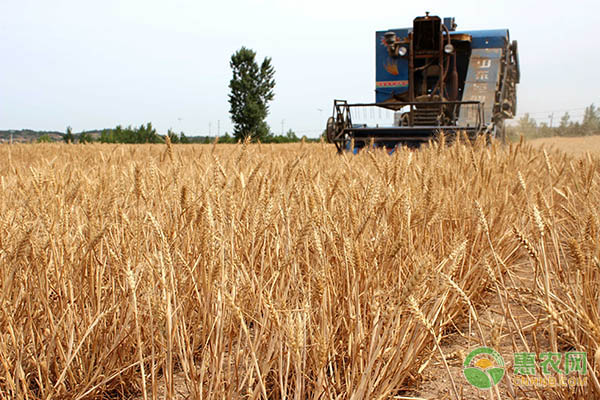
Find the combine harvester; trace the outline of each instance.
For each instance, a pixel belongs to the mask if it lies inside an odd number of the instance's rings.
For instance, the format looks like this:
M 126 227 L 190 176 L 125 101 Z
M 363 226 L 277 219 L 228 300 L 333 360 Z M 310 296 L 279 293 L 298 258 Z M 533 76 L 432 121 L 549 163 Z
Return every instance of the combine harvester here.
M 467 31 L 456 31 L 455 18 L 441 18 L 427 14 L 414 19 L 412 28 L 396 29 L 376 32 L 376 76 L 375 103 L 348 104 L 346 100 L 334 100 L 333 116 L 327 120 L 326 134 L 328 141 L 334 143 L 339 151 L 346 150 L 356 152 L 369 143 L 377 147 L 386 147 L 391 153 L 399 145 L 415 147 L 437 138 L 442 132 L 450 142 L 462 131 L 472 140 L 481 135 L 505 141 L 505 119 L 513 117 L 516 113 L 516 87 L 520 79 L 520 74 L 516 41 L 510 42 L 508 29 Z M 387 123 L 368 124 L 358 120 L 362 113 L 363 120 L 383 115 L 388 115 Z

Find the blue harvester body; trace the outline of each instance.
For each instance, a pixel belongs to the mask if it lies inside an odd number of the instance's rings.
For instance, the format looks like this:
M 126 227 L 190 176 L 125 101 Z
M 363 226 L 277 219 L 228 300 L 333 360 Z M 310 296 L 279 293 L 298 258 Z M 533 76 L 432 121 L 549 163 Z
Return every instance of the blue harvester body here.
M 516 86 L 520 79 L 516 40 L 511 43 L 508 29 L 455 31 L 454 17 L 442 20 L 438 17 L 428 15 L 414 19 L 413 27 L 380 31 L 375 33 L 376 49 L 376 70 L 375 103 L 349 104 L 341 99 L 334 102 L 334 115 L 328 120 L 327 137 L 341 150 L 350 146 L 359 148 L 370 142 L 377 146 L 384 146 L 391 150 L 399 145 L 417 146 L 421 143 L 434 139 L 442 132 L 450 138 L 464 131 L 471 139 L 483 134 L 504 140 L 504 120 L 516 114 Z M 355 108 L 378 107 L 394 112 L 394 123 L 388 126 L 371 126 L 353 121 L 352 116 Z

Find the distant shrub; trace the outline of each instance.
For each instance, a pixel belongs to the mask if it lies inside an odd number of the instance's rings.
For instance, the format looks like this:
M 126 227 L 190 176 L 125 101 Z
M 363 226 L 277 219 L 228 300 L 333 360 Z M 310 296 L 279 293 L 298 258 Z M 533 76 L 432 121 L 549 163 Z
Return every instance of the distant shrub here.
M 45 134 L 38 137 L 39 138 L 35 141 L 38 143 L 48 143 L 52 142 L 52 140 L 48 134 Z

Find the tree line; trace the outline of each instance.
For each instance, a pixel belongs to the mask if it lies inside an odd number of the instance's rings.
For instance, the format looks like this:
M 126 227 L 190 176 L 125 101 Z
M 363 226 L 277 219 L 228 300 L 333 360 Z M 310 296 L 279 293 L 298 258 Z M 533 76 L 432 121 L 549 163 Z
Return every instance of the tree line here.
M 243 47 L 232 55 L 230 62 L 232 73 L 232 78 L 229 84 L 230 93 L 229 98 L 231 119 L 234 125 L 232 137 L 228 133 L 217 139 L 222 143 L 234 143 L 248 139 L 265 143 L 286 143 L 301 141 L 291 129 L 284 135 L 273 135 L 266 121 L 269 111 L 269 103 L 274 97 L 275 81 L 274 77 L 275 71 L 270 58 L 266 56 L 260 65 L 256 61 L 256 53 L 250 49 Z M 158 134 L 156 130 L 151 123 L 137 127 L 119 125 L 113 129 L 102 130 L 97 141 L 104 143 L 165 143 L 165 137 Z M 205 143 L 214 142 L 216 138 L 205 137 L 195 138 L 189 138 L 182 132 L 177 134 L 170 129 L 165 136 L 169 136 L 171 143 Z M 66 143 L 86 143 L 96 141 L 93 136 L 85 132 L 76 136 L 72 133 L 72 129 L 68 127 L 63 139 Z M 38 141 L 49 141 L 49 137 L 40 137 Z
M 518 121 L 517 125 L 509 128 L 509 135 L 517 137 L 523 135 L 529 138 L 533 138 L 555 136 L 584 136 L 600 134 L 600 109 L 593 104 L 585 108 L 583 119 L 581 122 L 571 120 L 570 114 L 566 111 L 561 118 L 557 126 L 549 126 L 549 123 L 543 122 L 538 124 L 535 119 L 531 117 L 529 113 L 524 114 Z
M 187 144 L 194 143 L 205 144 L 217 142 L 222 143 L 237 143 L 243 140 L 239 137 L 233 136 L 226 132 L 224 136 L 187 136 L 183 132 L 177 133 L 169 129 L 166 135 L 158 134 L 151 122 L 137 127 L 128 126 L 126 127 L 119 125 L 112 129 L 106 129 L 91 131 L 86 131 L 79 133 L 73 133 L 72 128 L 67 126 L 66 132 L 62 138 L 65 143 L 91 143 L 95 142 L 104 143 L 124 143 L 131 144 L 154 143 L 165 143 L 165 137 L 169 136 L 171 143 L 178 144 Z M 318 141 L 318 139 L 310 139 L 304 136 L 299 138 L 291 128 L 283 135 L 275 135 L 271 132 L 261 138 L 255 138 L 263 143 L 293 143 L 303 140 L 308 142 L 313 141 Z M 45 134 L 38 137 L 37 142 L 41 143 L 53 141 L 49 134 Z

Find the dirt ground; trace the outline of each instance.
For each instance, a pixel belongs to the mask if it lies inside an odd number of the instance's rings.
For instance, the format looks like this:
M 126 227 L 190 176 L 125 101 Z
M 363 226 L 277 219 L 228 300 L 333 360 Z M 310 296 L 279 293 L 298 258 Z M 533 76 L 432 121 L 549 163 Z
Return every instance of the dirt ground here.
M 490 340 L 494 329 L 501 329 L 500 342 L 496 349 L 504 358 L 506 369 L 505 375 L 513 376 L 514 353 L 529 351 L 524 348 L 523 341 L 512 335 L 514 323 L 519 324 L 527 334 L 524 339 L 531 348 L 536 340 L 540 348 L 549 347 L 543 340 L 543 324 L 537 318 L 543 318 L 544 313 L 516 299 L 509 300 L 514 321 L 503 313 L 496 293 L 490 291 L 477 310 L 486 339 Z M 556 394 L 545 388 L 534 390 L 530 387 L 515 387 L 505 377 L 497 387 L 499 391 L 480 390 L 470 385 L 463 375 L 463 362 L 467 354 L 478 346 L 475 328 L 467 322 L 457 327 L 456 331 L 443 338 L 441 342 L 441 348 L 447 359 L 451 375 L 461 397 L 465 399 L 553 399 Z M 419 387 L 398 398 L 408 400 L 453 399 L 452 384 L 447 371 L 438 353 L 434 353 L 429 364 L 423 370 Z M 600 156 L 600 135 L 584 137 L 555 137 L 535 139 L 528 142 L 536 146 L 560 150 L 570 155 L 579 156 Z M 530 270 L 524 267 L 516 267 L 515 282 L 507 283 L 507 287 L 529 287 L 533 284 Z M 572 392 L 573 398 L 583 398 Z
M 542 313 L 534 307 L 515 298 L 509 300 L 512 316 L 505 315 L 496 292 L 490 290 L 477 308 L 481 326 L 488 346 L 491 346 L 501 354 L 505 363 L 505 376 L 494 391 L 478 389 L 468 383 L 463 374 L 463 362 L 469 352 L 480 346 L 474 322 L 468 321 L 458 326 L 456 332 L 451 332 L 441 340 L 441 348 L 447 360 L 452 378 L 462 399 L 522 399 L 548 398 L 552 398 L 552 394 L 540 388 L 537 393 L 529 387 L 514 387 L 507 378 L 513 376 L 513 356 L 515 352 L 533 351 L 533 344 L 536 340 L 541 348 L 549 347 L 543 338 L 544 324 L 536 320 Z M 415 400 L 454 399 L 450 378 L 439 354 L 435 353 L 430 363 L 423 371 L 420 387 L 400 398 Z M 530 269 L 524 265 L 515 267 L 514 277 L 505 281 L 509 292 L 519 287 L 530 287 L 533 283 Z M 513 335 L 515 322 L 526 333 L 525 340 L 531 348 L 527 350 L 517 335 Z M 494 331 L 500 333 L 498 345 L 492 345 Z
M 463 361 L 470 351 L 480 346 L 474 321 L 468 320 L 457 326 L 455 330 L 441 338 L 440 347 L 446 358 L 452 378 L 450 378 L 438 352 L 431 353 L 430 359 L 416 379 L 417 386 L 391 398 L 398 400 L 452 400 L 456 398 L 453 391 L 451 379 L 453 380 L 461 399 L 491 400 L 506 399 L 555 399 L 557 394 L 550 389 L 544 388 L 535 389 L 526 386 L 514 387 L 507 377 L 513 377 L 513 356 L 515 352 L 534 351 L 534 342 L 542 349 L 548 349 L 549 345 L 546 339 L 545 324 L 539 319 L 543 319 L 543 311 L 517 298 L 509 299 L 512 316 L 504 315 L 496 290 L 491 290 L 478 302 L 477 313 L 488 346 L 492 346 L 494 331 L 499 332 L 499 343 L 493 347 L 503 356 L 505 364 L 505 376 L 492 392 L 478 389 L 468 383 L 463 374 Z M 513 277 L 504 280 L 508 290 L 517 292 L 515 288 L 533 286 L 533 281 L 530 267 L 516 264 Z M 191 397 L 186 389 L 181 371 L 175 377 L 176 400 L 183 400 Z M 524 338 L 530 348 L 526 349 L 521 339 L 511 333 L 515 331 L 514 324 L 518 325 L 525 334 Z M 158 391 L 158 398 L 165 399 L 162 379 Z M 573 392 L 574 399 L 586 399 Z M 141 396 L 136 400 L 142 400 Z

